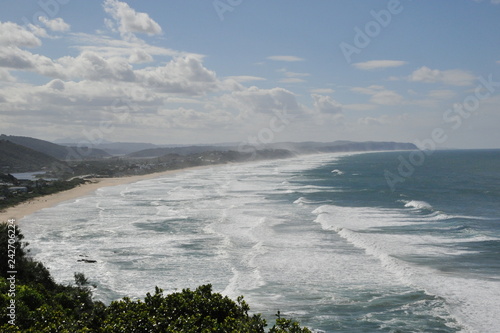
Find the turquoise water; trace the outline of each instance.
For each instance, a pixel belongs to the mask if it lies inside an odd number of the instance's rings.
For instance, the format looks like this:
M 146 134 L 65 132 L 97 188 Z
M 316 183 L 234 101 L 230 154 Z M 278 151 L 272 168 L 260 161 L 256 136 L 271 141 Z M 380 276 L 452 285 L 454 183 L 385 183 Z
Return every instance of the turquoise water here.
M 240 164 L 181 172 L 167 177 L 125 185 L 100 189 L 93 195 L 43 210 L 22 220 L 21 226 L 36 258 L 46 263 L 58 281 L 71 283 L 74 272 L 84 272 L 96 286 L 95 297 L 106 302 L 125 296 L 142 297 L 157 286 L 169 291 L 211 283 L 215 290 L 234 298 L 243 294 L 253 310 L 272 320 L 277 310 L 318 331 L 337 332 L 496 332 L 500 324 L 500 265 L 498 260 L 500 251 L 500 151 L 492 151 L 436 151 L 392 190 L 384 176 L 386 169 L 396 174 L 400 156 L 408 158 L 408 152 L 309 155 L 287 160 Z M 82 257 L 98 260 L 96 264 L 77 262 Z

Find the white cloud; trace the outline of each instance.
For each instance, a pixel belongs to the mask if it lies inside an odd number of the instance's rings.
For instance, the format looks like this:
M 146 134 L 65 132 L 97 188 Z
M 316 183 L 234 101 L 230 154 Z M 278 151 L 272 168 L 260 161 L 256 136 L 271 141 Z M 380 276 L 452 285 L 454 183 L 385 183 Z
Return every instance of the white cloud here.
M 399 67 L 404 65 L 408 63 L 406 61 L 386 60 L 373 60 L 371 61 L 363 62 L 359 63 L 355 63 L 352 65 L 358 69 L 365 70 L 383 69 L 381 68 Z
M 388 90 L 382 86 L 378 85 L 374 85 L 367 87 L 355 87 L 351 89 L 352 91 L 371 96 L 370 101 L 372 103 L 380 105 L 396 105 L 400 104 L 404 101 L 403 97 L 394 91 Z
M 296 56 L 286 55 L 277 55 L 275 56 L 271 56 L 267 57 L 267 59 L 276 61 L 295 62 L 299 61 L 303 61 L 305 59 Z
M 162 30 L 159 24 L 149 17 L 149 15 L 145 13 L 138 13 L 126 3 L 115 0 L 105 0 L 104 5 L 103 5 L 106 12 L 112 16 L 116 21 L 118 25 L 118 29 L 122 36 L 126 36 L 128 34 L 139 33 L 143 33 L 151 35 L 161 34 Z
M 238 82 L 244 82 L 259 81 L 266 80 L 266 79 L 261 77 L 244 75 L 239 75 L 241 76 L 230 76 L 225 78 L 234 80 Z
M 31 48 L 41 46 L 42 44 L 40 40 L 33 32 L 29 31 L 22 27 L 14 23 L 10 22 L 0 22 L 0 44 L 2 48 L 15 46 L 18 47 L 27 47 Z
M 51 38 L 51 37 L 44 28 L 41 27 L 36 25 L 30 24 L 28 24 L 28 27 L 35 36 L 45 38 Z
M 145 51 L 140 49 L 135 49 L 128 59 L 130 63 L 146 63 L 151 62 L 153 61 L 153 57 Z
M 130 40 L 112 39 L 106 36 L 93 35 L 82 33 L 73 33 L 72 35 L 77 44 L 75 48 L 81 51 L 90 51 L 98 53 L 102 56 L 107 58 L 116 57 L 134 57 L 137 50 L 143 51 L 151 56 L 167 56 L 169 57 L 184 56 L 188 55 L 203 58 L 202 55 L 178 51 L 163 47 L 153 46 L 139 39 Z
M 222 82 L 217 79 L 215 72 L 209 70 L 202 65 L 203 56 L 192 54 L 179 56 L 180 52 L 149 45 L 142 41 L 118 41 L 103 37 L 93 37 L 89 35 L 76 35 L 77 40 L 96 45 L 78 47 L 82 51 L 77 57 L 67 56 L 53 60 L 46 56 L 32 53 L 17 46 L 36 46 L 40 44 L 39 40 L 33 33 L 13 24 L 1 24 L 0 41 L 4 46 L 0 48 L 0 68 L 30 71 L 52 78 L 109 82 L 127 82 L 133 84 L 138 88 L 147 88 L 163 93 L 167 93 L 191 95 L 202 95 L 212 91 L 228 89 L 242 89 L 235 80 L 231 82 Z M 155 66 L 134 70 L 132 63 L 142 63 L 154 60 L 150 53 L 162 55 L 178 55 L 165 65 L 159 67 Z M 12 81 L 12 77 L 7 75 L 4 69 L 1 79 Z M 16 32 L 15 37 L 6 32 Z
M 219 89 L 221 84 L 217 78 L 215 72 L 211 71 L 204 67 L 200 60 L 194 57 L 189 56 L 187 57 L 179 57 L 172 60 L 164 66 L 160 67 L 151 67 L 135 71 L 138 81 L 144 86 L 164 92 L 177 93 L 192 95 L 201 95 Z
M 39 21 L 45 25 L 48 28 L 53 31 L 62 32 L 69 31 L 70 29 L 70 25 L 65 22 L 62 18 L 56 18 L 51 20 L 44 16 L 39 16 Z
M 311 89 L 310 92 L 314 94 L 331 94 L 335 92 L 336 91 L 330 88 L 318 88 L 316 89 Z
M 65 84 L 62 80 L 58 79 L 56 79 L 51 81 L 45 85 L 46 87 L 54 90 L 63 91 L 65 88 Z
M 63 57 L 57 61 L 64 66 L 68 76 L 79 79 L 83 79 L 97 81 L 105 80 L 120 81 L 127 81 L 131 82 L 135 80 L 135 75 L 131 66 L 125 58 L 115 57 L 107 59 L 94 52 L 86 51 L 76 57 Z
M 60 77 L 62 72 L 61 67 L 56 64 L 49 58 L 42 55 L 34 54 L 25 50 L 23 50 L 17 47 L 7 47 L 3 48 L 0 48 L 0 67 L 8 68 L 12 69 L 33 71 L 42 75 L 53 77 Z
M 303 108 L 298 103 L 295 95 L 291 92 L 283 88 L 263 89 L 253 86 L 240 91 L 237 91 L 221 96 L 220 100 L 222 105 L 224 106 L 238 111 L 243 110 L 247 115 L 255 113 L 271 114 L 276 111 L 280 112 L 285 111 L 288 113 L 303 113 Z
M 342 105 L 329 96 L 320 95 L 316 94 L 312 94 L 311 96 L 313 100 L 313 106 L 315 110 L 316 111 L 321 114 L 328 114 L 332 115 L 341 114 L 342 112 Z
M 475 76 L 468 72 L 463 70 L 458 69 L 450 70 L 443 70 L 431 69 L 425 66 L 423 66 L 412 73 L 408 78 L 409 81 L 414 82 L 437 83 L 441 83 L 449 85 L 460 86 L 467 86 L 472 84 L 476 80 Z
M 17 80 L 11 75 L 10 75 L 9 71 L 4 69 L 0 68 L 0 81 L 13 82 Z

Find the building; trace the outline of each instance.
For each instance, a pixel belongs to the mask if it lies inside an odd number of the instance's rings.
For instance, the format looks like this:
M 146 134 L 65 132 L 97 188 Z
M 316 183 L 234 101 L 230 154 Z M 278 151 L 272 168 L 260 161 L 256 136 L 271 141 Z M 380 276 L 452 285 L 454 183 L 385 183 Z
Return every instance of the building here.
M 18 186 L 14 187 L 9 187 L 8 190 L 11 193 L 26 193 L 28 192 L 28 188 L 23 186 Z

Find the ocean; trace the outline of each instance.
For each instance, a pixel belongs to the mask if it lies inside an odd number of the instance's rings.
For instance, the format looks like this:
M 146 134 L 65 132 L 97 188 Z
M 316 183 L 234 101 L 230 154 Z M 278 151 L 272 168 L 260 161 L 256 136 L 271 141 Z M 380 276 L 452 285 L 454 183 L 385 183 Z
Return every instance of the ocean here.
M 293 318 L 318 332 L 499 332 L 500 322 L 500 150 L 434 151 L 401 177 L 398 167 L 402 159 L 410 160 L 410 152 L 382 152 L 305 155 L 290 159 L 233 164 L 184 171 L 163 177 L 120 186 L 101 188 L 94 194 L 42 210 L 19 221 L 33 257 L 47 265 L 58 283 L 73 283 L 73 272 L 83 272 L 96 287 L 94 297 L 107 303 L 125 296 L 142 298 L 157 286 L 169 292 L 211 283 L 214 290 L 234 298 L 243 294 L 252 311 L 260 313 L 272 323 L 278 310 L 287 318 Z M 386 179 L 387 171 L 403 180 L 390 187 Z M 97 260 L 86 264 L 81 259 Z

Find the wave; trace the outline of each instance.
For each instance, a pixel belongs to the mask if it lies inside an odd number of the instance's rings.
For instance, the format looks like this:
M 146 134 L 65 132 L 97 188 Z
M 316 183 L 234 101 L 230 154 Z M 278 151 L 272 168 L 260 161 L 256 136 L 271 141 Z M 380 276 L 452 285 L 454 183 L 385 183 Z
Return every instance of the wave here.
M 477 328 L 481 331 L 491 331 L 497 321 L 490 315 L 500 308 L 497 301 L 500 297 L 500 289 L 497 282 L 478 278 L 473 275 L 464 276 L 456 274 L 443 273 L 432 265 L 416 264 L 404 258 L 435 258 L 441 261 L 451 255 L 471 254 L 471 251 L 462 250 L 450 245 L 456 244 L 458 240 L 448 233 L 443 233 L 436 236 L 427 234 L 384 233 L 379 232 L 381 226 L 394 226 L 400 223 L 395 212 L 379 210 L 375 208 L 355 207 L 321 206 L 312 212 L 317 215 L 315 222 L 320 223 L 323 229 L 333 231 L 349 243 L 365 251 L 367 255 L 377 258 L 384 269 L 392 273 L 408 286 L 424 290 L 429 294 L 444 298 L 449 306 L 449 310 L 462 325 L 473 331 L 470 327 Z M 425 203 L 412 201 L 411 206 L 416 209 L 421 209 L 415 207 L 430 207 Z M 484 238 L 474 236 L 462 241 L 480 241 Z M 438 217 L 443 214 L 436 212 L 434 218 Z M 489 309 L 492 311 L 482 311 L 477 309 Z
M 413 200 L 409 201 L 405 200 L 400 201 L 405 203 L 404 207 L 409 208 L 414 208 L 420 210 L 433 210 L 433 206 L 428 203 L 424 201 Z
M 344 173 L 344 172 L 338 169 L 335 169 L 330 172 L 337 175 L 343 175 Z
M 309 200 L 304 197 L 301 197 L 299 198 L 293 202 L 294 204 L 303 205 L 316 205 L 330 203 L 332 202 L 329 200 L 317 201 Z

